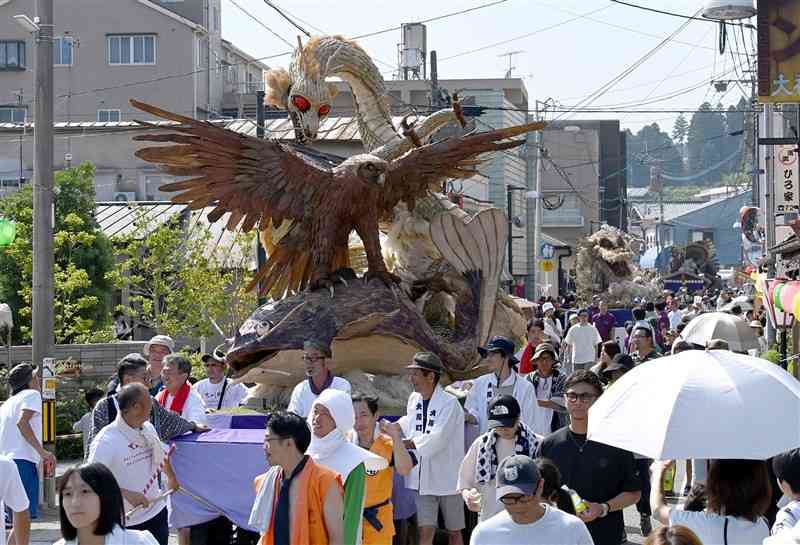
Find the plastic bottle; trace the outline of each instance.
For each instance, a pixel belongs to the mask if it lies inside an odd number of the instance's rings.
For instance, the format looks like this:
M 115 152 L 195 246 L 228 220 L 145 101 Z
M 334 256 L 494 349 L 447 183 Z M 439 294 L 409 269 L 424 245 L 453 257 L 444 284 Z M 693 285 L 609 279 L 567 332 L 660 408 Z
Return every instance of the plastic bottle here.
M 664 470 L 662 481 L 662 490 L 665 492 L 673 492 L 674 486 L 674 482 L 676 470 L 675 464 L 674 464 Z
M 588 504 L 580 496 L 575 490 L 571 489 L 563 484 L 561 488 L 567 492 L 572 500 L 576 515 L 581 515 L 579 514 L 588 509 Z

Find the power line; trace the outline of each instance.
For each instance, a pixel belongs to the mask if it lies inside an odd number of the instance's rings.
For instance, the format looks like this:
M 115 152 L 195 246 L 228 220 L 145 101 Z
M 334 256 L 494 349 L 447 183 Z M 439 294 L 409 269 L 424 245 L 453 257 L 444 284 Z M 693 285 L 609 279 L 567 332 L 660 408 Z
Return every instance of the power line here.
M 662 81 L 660 80 L 650 80 L 648 81 L 642 82 L 632 86 L 614 89 L 607 92 L 606 95 L 624 92 L 643 87 Z M 716 71 L 715 69 L 716 63 L 714 63 L 683 72 L 675 74 L 671 77 L 675 78 L 707 70 L 709 68 L 714 68 L 712 71 L 712 79 Z M 589 95 L 580 95 L 582 96 L 567 97 L 562 100 L 579 100 Z
M 290 47 L 294 47 L 291 42 L 290 42 L 275 32 L 259 19 L 251 13 L 241 6 L 234 0 L 227 0 L 242 12 L 274 36 Z
M 576 16 L 554 24 L 508 39 L 465 51 L 439 59 L 440 62 L 446 61 L 466 55 L 478 52 L 500 46 L 544 32 L 556 28 L 585 17 L 586 15 L 590 15 L 604 10 L 609 8 L 611 6 L 603 6 L 603 7 L 590 11 L 585 14 Z
M 311 37 L 310 33 L 298 24 L 277 6 L 269 0 L 264 0 L 265 3 L 272 8 L 297 29 L 308 37 Z
M 437 16 L 420 21 L 419 22 L 423 24 L 432 22 L 459 15 L 508 2 L 510 0 L 495 0 L 495 1 L 470 8 Z M 393 27 L 384 29 L 352 37 L 352 40 L 367 38 L 402 29 L 402 26 L 395 26 Z
M 720 23 L 725 25 L 738 26 L 742 26 L 753 27 L 748 23 L 737 23 L 726 21 L 722 21 L 700 17 L 687 15 L 648 7 L 619 0 L 609 0 L 612 2 L 623 5 L 647 11 L 680 18 L 691 20 L 713 23 Z
M 282 11 L 290 16 L 295 19 L 307 25 L 314 30 L 322 35 L 327 33 L 325 31 L 314 25 L 310 22 L 298 16 L 284 7 L 283 6 Z
M 614 28 L 623 30 L 644 36 L 661 40 L 665 38 L 665 36 L 648 33 L 637 29 L 594 18 L 587 15 L 587 16 L 582 17 L 588 20 L 594 22 Z M 672 42 L 678 44 L 716 51 L 716 48 L 699 44 L 672 39 Z M 581 15 L 573 11 L 557 6 L 541 2 L 537 2 L 538 4 L 546 6 L 558 11 L 573 15 Z
M 669 36 L 663 40 L 657 45 L 646 53 L 625 70 L 591 94 L 585 99 L 579 102 L 576 107 L 582 107 L 593 102 L 634 71 L 668 43 L 672 39 L 685 29 L 691 21 L 686 21 L 680 26 Z M 564 116 L 559 115 L 556 119 Z

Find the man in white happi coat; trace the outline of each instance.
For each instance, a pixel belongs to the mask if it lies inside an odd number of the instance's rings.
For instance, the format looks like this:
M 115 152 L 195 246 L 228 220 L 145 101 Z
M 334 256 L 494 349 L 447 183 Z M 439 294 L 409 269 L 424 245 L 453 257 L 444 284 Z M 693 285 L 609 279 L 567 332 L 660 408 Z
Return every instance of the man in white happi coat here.
M 410 378 L 415 390 L 409 397 L 406 414 L 398 421 L 406 438 L 404 444 L 418 462 L 406 478 L 407 487 L 418 492 L 416 503 L 421 545 L 432 545 L 438 522 L 438 514 L 441 509 L 450 545 L 462 545 L 461 531 L 465 526 L 463 502 L 457 488 L 459 465 L 464 456 L 464 413 L 457 398 L 445 391 L 438 382 L 444 370 L 440 358 L 431 352 L 418 352 L 414 357 L 411 365 L 407 366 Z
M 486 361 L 490 372 L 475 379 L 468 393 L 464 408 L 469 414 L 468 421 L 477 424 L 479 436 L 488 431 L 488 410 L 491 400 L 498 395 L 510 395 L 516 399 L 521 409 L 521 421 L 527 425 L 530 429 L 534 429 L 537 411 L 539 411 L 535 389 L 531 383 L 517 373 L 516 368 L 518 361 L 514 354 L 514 343 L 508 338 L 501 336 L 494 336 L 485 347 L 479 347 L 478 351 Z

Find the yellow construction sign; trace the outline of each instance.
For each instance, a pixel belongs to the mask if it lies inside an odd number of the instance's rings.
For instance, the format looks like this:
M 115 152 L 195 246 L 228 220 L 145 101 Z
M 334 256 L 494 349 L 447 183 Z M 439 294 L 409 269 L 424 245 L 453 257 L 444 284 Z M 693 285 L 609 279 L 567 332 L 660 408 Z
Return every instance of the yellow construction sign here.
M 800 2 L 781 0 L 759 0 L 758 5 L 758 94 L 760 103 L 800 103 Z M 728 32 L 734 32 L 736 28 L 731 28 Z

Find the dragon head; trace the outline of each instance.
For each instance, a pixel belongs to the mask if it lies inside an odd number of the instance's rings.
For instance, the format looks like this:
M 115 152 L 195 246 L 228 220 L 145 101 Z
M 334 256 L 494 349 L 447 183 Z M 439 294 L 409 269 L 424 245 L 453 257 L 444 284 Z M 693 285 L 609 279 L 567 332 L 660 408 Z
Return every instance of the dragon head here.
M 297 46 L 288 71 L 282 68 L 268 71 L 266 76 L 267 90 L 265 102 L 269 105 L 287 110 L 295 131 L 295 139 L 301 143 L 317 139 L 320 123 L 331 112 L 333 100 L 338 92 L 334 84 L 326 82 L 322 67 L 316 57 L 317 40 L 313 40 L 304 46 Z

